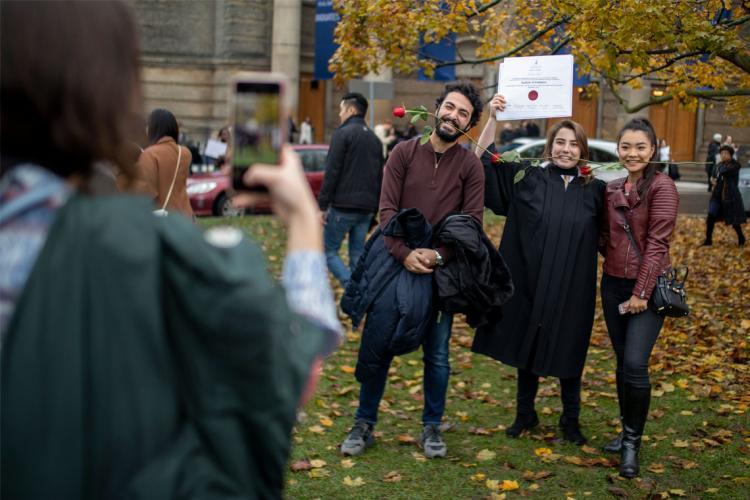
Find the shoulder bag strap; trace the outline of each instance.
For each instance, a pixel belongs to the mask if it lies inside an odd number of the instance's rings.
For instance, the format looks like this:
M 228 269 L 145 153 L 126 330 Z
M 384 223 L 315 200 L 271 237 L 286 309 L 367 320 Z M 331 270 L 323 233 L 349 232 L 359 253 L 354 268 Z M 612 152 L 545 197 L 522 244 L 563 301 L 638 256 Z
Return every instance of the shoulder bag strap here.
M 180 167 L 181 155 L 181 147 L 177 143 L 178 152 L 177 163 L 171 185 L 166 197 L 163 205 L 161 210 L 165 210 L 167 206 L 171 196 L 176 180 L 178 172 Z
M 618 208 L 616 209 L 620 216 L 623 228 L 630 240 L 633 245 L 637 255 L 640 260 L 642 260 L 642 256 L 638 244 L 634 238 L 631 231 L 630 226 L 628 222 L 623 208 Z

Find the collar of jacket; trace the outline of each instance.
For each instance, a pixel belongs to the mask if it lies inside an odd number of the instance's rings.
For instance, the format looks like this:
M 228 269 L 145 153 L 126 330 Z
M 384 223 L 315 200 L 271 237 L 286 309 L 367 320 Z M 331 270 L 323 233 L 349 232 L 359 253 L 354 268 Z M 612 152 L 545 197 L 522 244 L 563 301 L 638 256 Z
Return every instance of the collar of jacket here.
M 172 137 L 168 136 L 164 136 L 157 141 L 156 144 L 169 143 L 167 142 L 176 143 L 176 142 Z
M 339 128 L 342 128 L 350 124 L 357 123 L 367 126 L 365 122 L 364 117 L 360 115 L 355 115 L 348 118 L 343 122 Z
M 635 206 L 641 201 L 640 196 L 638 191 L 638 187 L 644 179 L 639 179 L 636 185 L 635 190 L 630 193 L 629 197 L 625 195 L 624 188 L 627 178 L 621 178 L 613 181 L 607 184 L 607 196 L 612 200 L 613 204 L 616 208 L 621 207 L 630 208 Z M 634 200 L 632 204 L 629 202 L 629 198 Z
M 457 148 L 462 148 L 461 144 L 457 141 L 454 145 L 447 149 L 443 153 L 443 157 L 447 157 L 455 153 L 459 149 Z M 435 153 L 434 149 L 430 141 L 427 141 L 425 144 L 418 146 L 427 149 L 431 153 Z M 418 141 L 418 137 L 414 139 Z

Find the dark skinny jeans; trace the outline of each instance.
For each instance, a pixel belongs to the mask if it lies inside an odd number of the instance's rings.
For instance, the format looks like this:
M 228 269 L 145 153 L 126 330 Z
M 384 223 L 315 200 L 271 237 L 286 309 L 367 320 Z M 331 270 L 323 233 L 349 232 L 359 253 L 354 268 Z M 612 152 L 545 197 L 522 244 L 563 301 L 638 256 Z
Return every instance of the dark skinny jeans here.
M 619 278 L 604 274 L 601 283 L 601 294 L 604 317 L 608 331 L 617 359 L 617 371 L 625 382 L 633 387 L 646 388 L 650 387 L 650 382 L 648 370 L 649 359 L 657 338 L 664 322 L 664 318 L 653 311 L 650 307 L 638 314 L 619 314 L 618 305 L 630 299 L 636 280 Z

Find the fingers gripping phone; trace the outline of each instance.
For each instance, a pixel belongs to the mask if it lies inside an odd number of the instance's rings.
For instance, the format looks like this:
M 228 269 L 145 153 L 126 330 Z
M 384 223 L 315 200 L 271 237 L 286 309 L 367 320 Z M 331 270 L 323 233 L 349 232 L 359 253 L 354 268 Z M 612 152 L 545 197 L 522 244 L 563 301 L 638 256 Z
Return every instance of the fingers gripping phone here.
M 257 163 L 279 165 L 282 146 L 285 140 L 287 123 L 287 112 L 285 104 L 287 83 L 283 75 L 268 73 L 239 73 L 233 78 L 230 99 L 231 121 L 234 127 L 232 143 L 232 186 L 235 191 L 267 191 L 263 186 L 247 186 L 243 181 L 243 177 L 248 168 Z

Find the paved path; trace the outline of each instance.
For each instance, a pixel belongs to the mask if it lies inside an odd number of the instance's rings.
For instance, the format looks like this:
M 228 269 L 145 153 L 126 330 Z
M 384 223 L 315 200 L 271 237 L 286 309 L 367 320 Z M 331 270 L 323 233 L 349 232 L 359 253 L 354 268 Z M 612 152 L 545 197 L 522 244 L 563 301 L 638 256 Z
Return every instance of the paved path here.
M 680 198 L 679 214 L 706 215 L 707 211 L 710 194 L 705 183 L 689 182 L 678 181 L 676 184 Z

